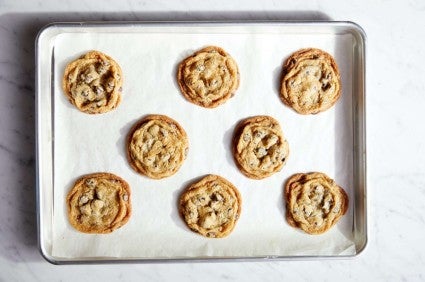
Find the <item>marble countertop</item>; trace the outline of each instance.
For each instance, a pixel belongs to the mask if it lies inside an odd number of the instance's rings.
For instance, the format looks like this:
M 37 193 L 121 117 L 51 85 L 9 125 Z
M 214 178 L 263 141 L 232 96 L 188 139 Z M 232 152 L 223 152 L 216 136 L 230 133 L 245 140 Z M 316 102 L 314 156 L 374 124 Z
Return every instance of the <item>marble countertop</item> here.
M 425 51 L 425 2 L 420 0 L 398 1 L 394 0 L 356 1 L 351 4 L 340 1 L 250 1 L 241 2 L 221 0 L 215 2 L 182 0 L 174 1 L 78 1 L 22 1 L 0 0 L 0 232 L 0 281 L 225 281 L 277 281 L 282 278 L 298 281 L 324 280 L 329 281 L 425 281 L 425 245 L 422 238 L 425 231 L 425 169 L 425 128 L 422 124 L 425 105 L 424 63 Z M 195 20 L 222 19 L 340 20 L 357 22 L 367 33 L 367 102 L 369 230 L 368 247 L 362 254 L 352 259 L 251 262 L 102 265 L 77 265 L 55 266 L 45 261 L 38 251 L 35 202 L 35 174 L 34 67 L 35 39 L 38 31 L 48 22 L 62 21 L 137 20 Z

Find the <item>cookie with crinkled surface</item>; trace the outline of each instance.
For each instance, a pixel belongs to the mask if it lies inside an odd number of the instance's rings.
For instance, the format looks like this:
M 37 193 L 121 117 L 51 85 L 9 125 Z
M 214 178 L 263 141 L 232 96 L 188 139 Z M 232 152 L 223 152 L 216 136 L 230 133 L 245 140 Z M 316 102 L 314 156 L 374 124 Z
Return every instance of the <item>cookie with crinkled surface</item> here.
M 233 140 L 233 155 L 236 163 L 240 171 L 248 177 L 255 179 L 262 179 L 268 177 L 282 169 L 286 162 L 289 155 L 289 146 L 284 136 L 278 121 L 269 116 L 254 116 L 241 121 L 235 128 Z
M 227 180 L 217 175 L 207 175 L 200 180 L 188 186 L 180 197 L 179 206 L 179 211 L 188 227 L 193 231 L 210 238 L 221 238 L 227 236 L 232 232 L 241 213 L 242 200 L 239 192 L 235 186 Z
M 119 104 L 121 100 L 121 95 L 123 79 L 122 71 L 120 67 L 110 56 L 98 51 L 91 51 L 71 62 L 66 66 L 62 83 L 62 87 L 67 98 L 78 110 L 90 114 L 99 114 L 108 112 L 116 108 Z
M 83 176 L 75 182 L 74 186 L 69 192 L 66 198 L 68 215 L 69 221 L 74 228 L 81 232 L 102 234 L 112 232 L 127 223 L 131 215 L 131 202 L 130 197 L 131 193 L 130 188 L 127 182 L 121 178 L 111 173 L 96 173 Z
M 182 165 L 187 155 L 189 147 L 188 137 L 184 129 L 180 126 L 178 122 L 164 115 L 148 115 L 135 124 L 128 134 L 127 143 L 127 157 L 130 164 L 134 170 L 141 174 L 154 179 L 159 179 L 171 176 L 177 172 Z
M 301 173 L 295 174 L 288 179 L 285 185 L 286 217 L 287 221 L 291 226 L 302 229 L 309 234 L 321 234 L 325 232 L 335 225 L 346 212 L 349 204 L 348 196 L 344 190 L 335 183 L 335 181 L 323 173 L 317 172 Z
M 314 48 L 302 49 L 292 54 L 286 61 L 283 68 L 280 96 L 282 101 L 287 105 L 291 107 L 297 112 L 301 114 L 315 114 L 325 111 L 333 106 L 337 101 L 341 94 L 341 85 L 339 69 L 333 57 L 325 51 Z
M 209 46 L 198 51 L 181 62 L 178 68 L 177 75 L 177 80 L 182 93 L 187 100 L 193 103 L 206 108 L 214 108 L 224 103 L 233 96 L 239 85 L 239 71 L 236 61 L 225 51 L 221 47 Z

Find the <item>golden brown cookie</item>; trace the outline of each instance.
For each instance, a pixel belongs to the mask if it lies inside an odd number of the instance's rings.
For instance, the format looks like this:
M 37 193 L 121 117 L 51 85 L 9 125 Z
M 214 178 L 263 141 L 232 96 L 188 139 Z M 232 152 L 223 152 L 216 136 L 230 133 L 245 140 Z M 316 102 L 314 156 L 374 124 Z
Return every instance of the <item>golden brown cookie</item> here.
M 129 186 L 125 180 L 111 173 L 96 173 L 83 176 L 75 182 L 73 187 L 68 194 L 66 199 L 67 203 L 68 217 L 71 224 L 74 228 L 81 232 L 102 234 L 111 232 L 127 223 L 131 215 L 131 202 L 130 198 L 131 194 Z
M 236 187 L 231 183 L 225 179 L 217 175 L 208 175 L 199 181 L 190 185 L 183 193 L 180 198 L 179 205 L 179 211 L 187 225 L 190 229 L 206 237 L 215 238 L 221 238 L 230 234 L 234 228 L 237 221 L 241 213 L 241 208 L 242 202 L 240 194 Z
M 110 111 L 118 106 L 121 100 L 121 95 L 123 79 L 121 67 L 110 57 L 98 51 L 92 51 L 71 62 L 67 65 L 64 74 L 62 85 L 65 94 L 69 101 L 81 111 L 90 114 L 98 114 Z
M 139 173 L 154 179 L 159 179 L 173 175 L 178 171 L 186 158 L 189 145 L 187 135 L 184 129 L 174 120 L 164 115 L 148 115 L 135 124 L 129 133 L 127 140 L 127 155 L 130 165 Z
M 224 103 L 233 96 L 239 85 L 239 74 L 238 67 L 234 59 L 220 47 L 210 46 L 200 50 L 181 62 L 178 68 L 177 75 L 177 80 L 182 93 L 187 100 L 202 107 L 210 108 L 214 108 Z
M 338 222 L 338 221 L 347 211 L 349 202 L 348 197 L 345 191 L 335 183 L 333 179 L 329 178 L 326 174 L 318 172 L 312 172 L 310 173 L 301 173 L 295 174 L 288 179 L 285 185 L 286 215 L 287 222 L 292 226 L 303 230 L 309 234 L 320 234 L 325 232 Z
M 280 96 L 282 101 L 287 105 L 291 107 L 297 112 L 301 114 L 315 114 L 325 111 L 334 105 L 339 98 L 341 93 L 341 87 L 340 76 L 337 64 L 332 56 L 326 52 L 319 49 L 310 48 L 308 49 L 302 49 L 292 54 L 286 61 L 283 68 Z
M 233 140 L 233 155 L 236 163 L 241 172 L 250 178 L 257 179 L 262 179 L 280 171 L 286 162 L 289 154 L 289 146 L 284 136 L 278 121 L 269 116 L 254 116 L 241 121 L 235 128 Z

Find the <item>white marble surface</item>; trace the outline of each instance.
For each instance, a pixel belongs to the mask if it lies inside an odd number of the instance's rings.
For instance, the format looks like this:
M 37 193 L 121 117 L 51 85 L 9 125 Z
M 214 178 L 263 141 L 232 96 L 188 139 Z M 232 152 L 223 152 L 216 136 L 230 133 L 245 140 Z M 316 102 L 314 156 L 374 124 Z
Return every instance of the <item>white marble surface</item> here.
M 169 1 L 110 1 L 90 0 L 57 2 L 52 0 L 30 1 L 0 0 L 0 281 L 225 281 L 277 281 L 283 279 L 298 281 L 324 280 L 329 281 L 425 281 L 425 246 L 423 238 L 425 231 L 425 129 L 424 125 L 425 93 L 424 75 L 425 71 L 425 2 L 420 0 L 396 1 L 392 0 L 358 1 L 349 4 L 344 1 L 243 1 L 191 1 L 187 0 Z M 343 260 L 207 263 L 53 266 L 40 257 L 36 244 L 34 126 L 34 40 L 38 30 L 45 24 L 55 21 L 108 20 L 139 20 L 143 19 L 326 19 L 355 21 L 364 28 L 368 36 L 367 71 L 368 187 L 370 219 L 368 248 L 358 258 Z

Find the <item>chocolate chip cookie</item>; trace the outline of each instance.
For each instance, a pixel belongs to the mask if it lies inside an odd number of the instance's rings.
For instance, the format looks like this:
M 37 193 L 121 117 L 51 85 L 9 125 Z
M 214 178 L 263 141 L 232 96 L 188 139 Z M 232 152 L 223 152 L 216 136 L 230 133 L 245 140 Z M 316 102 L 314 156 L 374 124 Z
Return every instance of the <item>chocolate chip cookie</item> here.
M 187 134 L 184 129 L 180 126 L 178 122 L 164 115 L 148 115 L 135 124 L 128 134 L 127 143 L 127 157 L 130 164 L 134 170 L 141 174 L 154 179 L 161 179 L 172 175 L 176 173 L 182 165 L 187 155 L 189 146 Z
M 62 83 L 63 90 L 68 100 L 81 111 L 90 114 L 99 114 L 108 112 L 117 107 L 121 100 L 121 95 L 123 79 L 121 67 L 110 57 L 98 51 L 92 51 L 71 62 L 66 66 Z
M 334 58 L 326 52 L 319 49 L 311 48 L 307 49 L 302 49 L 292 54 L 286 61 L 283 68 L 280 96 L 282 101 L 287 105 L 291 107 L 297 112 L 301 114 L 316 114 L 324 111 L 335 105 L 341 94 L 341 86 L 339 70 Z
M 126 181 L 116 175 L 109 173 L 96 173 L 83 176 L 75 182 L 73 187 L 68 194 L 66 198 L 69 221 L 74 228 L 81 232 L 88 233 L 95 233 L 100 234 L 112 232 L 127 223 L 131 215 L 130 187 Z
M 238 67 L 234 59 L 220 47 L 210 46 L 200 50 L 181 62 L 178 68 L 177 75 L 177 80 L 182 93 L 187 100 L 193 103 L 206 108 L 214 108 L 224 103 L 233 96 L 239 85 L 239 72 Z
M 295 174 L 288 179 L 285 185 L 284 195 L 286 203 L 286 217 L 287 221 L 291 226 L 302 229 L 309 234 L 320 234 L 325 232 L 335 225 L 346 212 L 348 208 L 349 201 L 346 192 L 334 182 L 335 181 L 323 173 L 317 172 L 301 173 Z
M 241 213 L 241 208 L 242 202 L 240 194 L 236 187 L 231 183 L 225 179 L 217 175 L 208 175 L 199 181 L 187 187 L 180 198 L 179 205 L 179 211 L 187 225 L 191 230 L 209 238 L 221 238 L 229 235 L 232 231 Z
M 241 121 L 235 128 L 233 140 L 233 155 L 236 163 L 241 172 L 250 178 L 257 179 L 263 179 L 281 170 L 286 162 L 289 155 L 289 146 L 284 136 L 278 121 L 269 116 L 254 116 Z

